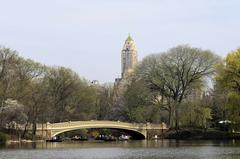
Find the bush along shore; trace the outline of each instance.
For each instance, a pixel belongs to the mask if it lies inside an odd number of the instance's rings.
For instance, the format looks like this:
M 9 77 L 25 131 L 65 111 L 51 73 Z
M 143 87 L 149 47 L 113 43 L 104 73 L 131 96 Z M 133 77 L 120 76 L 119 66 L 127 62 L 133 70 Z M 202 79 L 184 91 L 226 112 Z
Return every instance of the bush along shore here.
M 198 139 L 205 140 L 221 140 L 236 139 L 240 139 L 240 132 L 238 133 L 229 132 L 225 131 L 222 131 L 214 129 L 210 129 L 206 130 L 202 129 L 181 129 L 177 131 L 175 130 L 168 130 L 170 131 L 166 132 L 165 137 L 167 139 L 180 139 L 185 140 L 190 139 L 194 140 Z
M 0 144 L 6 143 L 8 139 L 8 135 L 2 132 L 0 132 Z

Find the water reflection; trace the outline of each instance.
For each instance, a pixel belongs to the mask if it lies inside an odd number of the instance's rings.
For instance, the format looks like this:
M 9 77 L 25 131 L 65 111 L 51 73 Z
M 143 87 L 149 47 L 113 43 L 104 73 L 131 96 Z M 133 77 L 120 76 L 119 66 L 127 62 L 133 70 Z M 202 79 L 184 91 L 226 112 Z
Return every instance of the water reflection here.
M 162 148 L 177 147 L 181 147 L 185 146 L 190 147 L 214 146 L 231 147 L 240 147 L 240 141 L 238 140 L 141 140 L 137 141 L 116 141 L 112 142 L 96 141 L 72 141 L 57 143 L 59 142 L 44 142 L 22 143 L 15 143 L 3 145 L 0 145 L 0 149 L 45 149 L 66 148 L 97 148 L 99 147 L 104 148 L 108 147 L 113 148 L 111 147 L 132 148 Z
M 135 159 L 139 158 L 144 159 L 155 159 L 159 158 L 168 159 L 209 159 L 240 159 L 240 142 L 232 140 L 230 141 L 216 141 L 204 140 L 206 141 L 198 140 L 193 141 L 183 140 L 152 140 L 150 141 L 144 140 L 140 141 L 133 141 L 111 142 L 102 142 L 98 141 L 94 142 L 73 142 L 51 143 L 47 143 L 43 142 L 41 143 L 9 144 L 0 148 L 0 159 L 10 158 L 13 159 L 44 159 L 42 158 L 51 159 L 99 159 Z

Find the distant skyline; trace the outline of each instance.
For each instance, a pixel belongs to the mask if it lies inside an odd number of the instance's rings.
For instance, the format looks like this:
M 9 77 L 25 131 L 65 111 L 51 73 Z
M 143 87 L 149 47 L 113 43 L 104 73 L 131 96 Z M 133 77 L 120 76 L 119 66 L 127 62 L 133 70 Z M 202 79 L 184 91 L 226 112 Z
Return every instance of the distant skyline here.
M 223 57 L 231 51 L 240 47 L 240 8 L 240 0 L 126 0 L 44 0 L 39 1 L 25 0 L 0 0 L 0 45 L 11 48 L 18 51 L 20 56 L 25 58 L 29 58 L 41 63 L 52 66 L 62 66 L 70 68 L 81 76 L 89 80 L 97 80 L 102 83 L 107 82 L 114 82 L 115 78 L 120 77 L 121 73 L 121 51 L 125 40 L 130 32 L 134 40 L 138 51 L 138 59 L 140 60 L 149 54 L 162 52 L 178 45 L 185 44 L 195 47 L 199 47 L 203 49 L 208 49 Z

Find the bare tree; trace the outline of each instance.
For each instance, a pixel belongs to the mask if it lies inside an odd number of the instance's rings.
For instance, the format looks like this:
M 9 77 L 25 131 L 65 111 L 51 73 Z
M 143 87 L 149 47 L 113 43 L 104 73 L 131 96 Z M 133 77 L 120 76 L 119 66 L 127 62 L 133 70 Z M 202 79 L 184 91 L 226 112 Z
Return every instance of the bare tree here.
M 179 129 L 179 108 L 181 103 L 187 96 L 195 85 L 201 81 L 207 76 L 213 73 L 214 69 L 213 65 L 217 63 L 219 58 L 210 51 L 206 50 L 202 50 L 197 48 L 193 48 L 186 45 L 182 45 L 171 49 L 165 53 L 158 54 L 149 56 L 145 58 L 139 66 L 137 70 L 138 75 L 145 80 L 146 83 L 149 88 L 155 91 L 158 91 L 160 95 L 164 97 L 169 98 L 173 101 L 174 112 L 175 118 L 175 126 L 176 130 Z
M 18 60 L 17 52 L 12 50 L 8 48 L 2 47 L 0 45 L 0 103 L 0 107 L 2 107 L 6 104 L 4 102 L 10 97 L 9 93 L 13 85 L 13 81 L 15 80 L 15 72 L 16 64 Z

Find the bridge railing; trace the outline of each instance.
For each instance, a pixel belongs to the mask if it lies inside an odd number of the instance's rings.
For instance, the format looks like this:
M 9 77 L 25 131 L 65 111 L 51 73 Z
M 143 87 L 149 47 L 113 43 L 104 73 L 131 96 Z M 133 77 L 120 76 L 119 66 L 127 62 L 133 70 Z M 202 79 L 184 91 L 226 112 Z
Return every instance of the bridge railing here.
M 96 121 L 92 120 L 94 121 L 72 121 L 60 123 L 47 124 L 47 127 L 55 128 L 68 127 L 82 125 L 94 125 L 92 124 L 99 125 L 119 125 L 129 127 L 134 127 L 145 126 L 145 124 L 141 124 L 129 123 L 114 121 Z

